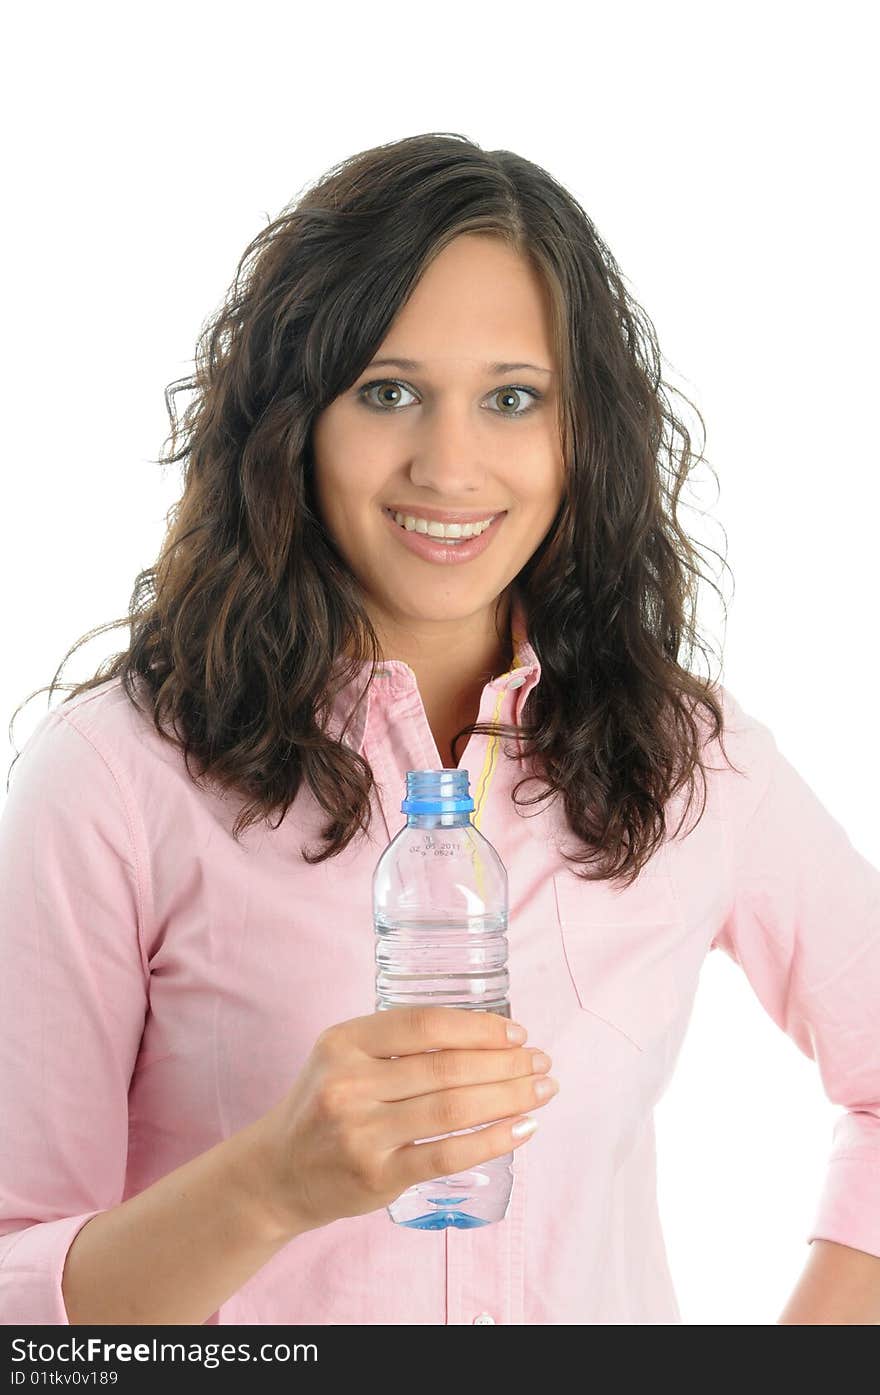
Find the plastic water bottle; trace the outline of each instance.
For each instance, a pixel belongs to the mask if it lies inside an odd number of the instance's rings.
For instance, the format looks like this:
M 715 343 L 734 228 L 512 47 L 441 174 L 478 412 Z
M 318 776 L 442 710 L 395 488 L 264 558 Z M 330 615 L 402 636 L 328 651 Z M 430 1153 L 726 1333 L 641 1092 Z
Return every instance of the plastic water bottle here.
M 376 940 L 376 1010 L 416 1004 L 447 1005 L 510 1016 L 508 965 L 508 886 L 506 869 L 495 848 L 469 820 L 473 807 L 467 769 L 407 771 L 406 796 L 400 807 L 408 819 L 380 857 L 373 876 L 373 909 Z M 460 1173 L 412 1185 L 387 1208 L 392 1221 L 415 1229 L 472 1228 L 504 1219 L 513 1185 L 511 1151 Z M 496 1121 L 490 1120 L 460 1133 L 477 1131 Z

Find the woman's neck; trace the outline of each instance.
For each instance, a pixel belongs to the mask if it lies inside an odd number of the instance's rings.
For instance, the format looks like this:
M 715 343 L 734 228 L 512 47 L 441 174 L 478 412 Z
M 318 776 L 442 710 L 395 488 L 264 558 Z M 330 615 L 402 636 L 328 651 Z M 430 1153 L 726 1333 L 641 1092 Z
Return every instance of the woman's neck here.
M 382 618 L 373 619 L 383 658 L 402 660 L 413 670 L 425 710 L 443 766 L 453 766 L 451 739 L 461 727 L 477 720 L 481 695 L 487 682 L 510 669 L 514 658 L 511 632 L 510 595 L 507 591 L 496 608 L 494 604 L 484 612 L 457 624 L 435 623 L 396 625 Z

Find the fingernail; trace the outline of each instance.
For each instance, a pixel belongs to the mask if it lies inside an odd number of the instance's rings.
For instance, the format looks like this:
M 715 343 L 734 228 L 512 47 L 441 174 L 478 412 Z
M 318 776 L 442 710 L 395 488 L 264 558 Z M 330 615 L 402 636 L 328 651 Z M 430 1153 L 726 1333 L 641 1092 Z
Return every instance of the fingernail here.
M 558 1082 L 551 1077 L 545 1077 L 535 1082 L 534 1089 L 536 1096 L 542 1099 L 547 1098 L 556 1093 L 558 1089 Z
M 526 1040 L 528 1034 L 526 1029 L 518 1024 L 514 1023 L 508 1023 L 507 1028 L 507 1037 L 510 1042 L 520 1044 Z
M 511 1134 L 518 1139 L 527 1136 L 535 1131 L 538 1126 L 538 1121 L 530 1117 L 522 1120 L 513 1125 L 511 1129 Z

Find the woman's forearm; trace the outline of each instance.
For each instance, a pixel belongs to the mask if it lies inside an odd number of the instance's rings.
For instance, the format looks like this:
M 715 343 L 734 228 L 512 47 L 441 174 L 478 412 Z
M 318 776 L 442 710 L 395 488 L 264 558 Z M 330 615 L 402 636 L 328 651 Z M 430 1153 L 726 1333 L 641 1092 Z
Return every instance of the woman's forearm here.
M 89 1220 L 80 1230 L 69 1248 L 61 1288 L 70 1325 L 147 1324 L 200 1325 L 303 1229 L 276 1214 L 264 1187 L 267 1174 L 259 1120 L 178 1168 L 136 1195 Z
M 778 1322 L 783 1325 L 880 1325 L 880 1257 L 830 1240 L 815 1239 L 810 1246 L 810 1255 L 802 1275 Z

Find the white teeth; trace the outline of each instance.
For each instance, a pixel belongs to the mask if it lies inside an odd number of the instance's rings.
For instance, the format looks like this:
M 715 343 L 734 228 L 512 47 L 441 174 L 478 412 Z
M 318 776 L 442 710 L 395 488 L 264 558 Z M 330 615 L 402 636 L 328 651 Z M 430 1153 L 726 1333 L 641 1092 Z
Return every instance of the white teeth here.
M 492 518 L 471 523 L 453 523 L 445 524 L 411 515 L 405 515 L 396 511 L 393 515 L 396 522 L 408 531 L 413 531 L 450 542 L 455 542 L 480 535 L 493 522 Z

